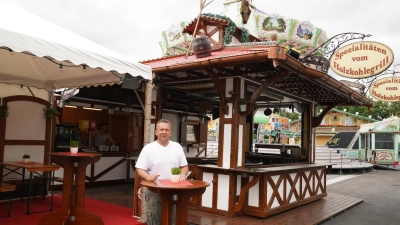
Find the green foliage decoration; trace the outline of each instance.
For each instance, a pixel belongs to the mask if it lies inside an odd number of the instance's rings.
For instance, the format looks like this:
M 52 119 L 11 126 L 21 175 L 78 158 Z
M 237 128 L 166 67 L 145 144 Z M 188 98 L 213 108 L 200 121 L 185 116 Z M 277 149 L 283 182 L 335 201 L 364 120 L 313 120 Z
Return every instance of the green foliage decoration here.
M 71 140 L 70 143 L 70 147 L 79 147 L 79 142 L 75 140 Z
M 240 29 L 242 29 L 242 33 L 241 38 L 242 43 L 245 43 L 250 42 L 250 34 L 248 30 L 249 29 L 247 29 L 243 27 Z
M 171 171 L 172 175 L 180 175 L 181 173 L 181 168 L 177 167 L 173 167 L 172 169 L 171 167 Z
M 222 15 L 209 13 L 204 13 L 202 14 L 209 17 L 213 17 L 230 21 L 229 25 L 225 28 L 224 43 L 224 45 L 230 44 L 232 41 L 232 37 L 236 30 L 236 24 L 228 17 Z M 249 31 L 245 28 L 241 28 L 242 30 L 242 34 L 241 39 L 242 37 L 242 43 L 249 42 L 250 38 L 249 37 Z
M 2 105 L 0 107 L 0 118 L 6 118 L 9 114 L 8 110 L 9 108 L 8 106 Z
M 46 107 L 44 108 L 43 109 L 44 115 L 46 119 L 51 119 L 59 115 L 60 114 L 55 108 L 51 107 Z
M 24 159 L 30 159 L 30 155 L 26 154 L 25 154 L 21 157 Z

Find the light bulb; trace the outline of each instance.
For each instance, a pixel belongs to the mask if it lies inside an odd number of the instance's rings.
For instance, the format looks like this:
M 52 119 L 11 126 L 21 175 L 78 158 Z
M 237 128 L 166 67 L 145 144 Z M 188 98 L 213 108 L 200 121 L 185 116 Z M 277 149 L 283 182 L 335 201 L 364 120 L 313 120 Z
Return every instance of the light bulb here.
M 59 69 L 61 73 L 63 70 L 63 65 L 61 63 Z
M 86 65 L 83 65 L 83 72 L 86 73 L 87 69 L 86 70 Z

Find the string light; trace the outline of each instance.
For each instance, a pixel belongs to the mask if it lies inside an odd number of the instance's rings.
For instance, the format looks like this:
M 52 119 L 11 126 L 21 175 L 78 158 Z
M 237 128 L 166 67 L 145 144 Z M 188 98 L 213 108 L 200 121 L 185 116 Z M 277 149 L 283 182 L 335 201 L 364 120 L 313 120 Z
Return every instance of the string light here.
M 61 63 L 59 69 L 61 73 L 63 70 L 63 65 Z

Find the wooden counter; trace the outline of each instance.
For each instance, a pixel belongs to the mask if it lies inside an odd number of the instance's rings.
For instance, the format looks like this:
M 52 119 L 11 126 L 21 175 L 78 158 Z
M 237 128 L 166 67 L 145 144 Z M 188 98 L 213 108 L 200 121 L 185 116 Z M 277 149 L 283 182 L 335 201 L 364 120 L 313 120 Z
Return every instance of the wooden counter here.
M 296 164 L 273 165 L 259 166 L 252 166 L 240 168 L 224 168 L 213 165 L 198 165 L 196 178 L 212 184 L 197 202 L 198 210 L 223 216 L 232 217 L 243 214 L 260 217 L 264 218 L 281 212 L 322 198 L 327 196 L 326 187 L 326 174 L 330 172 L 332 165 L 328 163 L 320 164 L 313 164 L 300 163 Z M 218 186 L 225 186 L 231 183 L 237 184 L 227 192 Z

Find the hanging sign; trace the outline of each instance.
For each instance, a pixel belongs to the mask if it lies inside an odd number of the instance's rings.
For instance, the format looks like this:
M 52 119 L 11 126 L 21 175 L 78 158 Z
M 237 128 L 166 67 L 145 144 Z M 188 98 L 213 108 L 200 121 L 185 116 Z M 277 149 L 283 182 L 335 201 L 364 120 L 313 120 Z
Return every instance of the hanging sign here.
M 372 83 L 369 89 L 370 95 L 376 99 L 388 102 L 393 102 L 400 101 L 400 77 L 392 76 L 380 79 Z
M 394 55 L 391 49 L 387 46 L 381 43 L 375 42 L 362 41 L 351 44 L 345 46 L 338 49 L 332 56 L 330 60 L 330 67 L 333 71 L 339 75 L 344 77 L 356 79 L 370 77 L 381 73 L 387 69 L 392 63 L 394 58 Z

